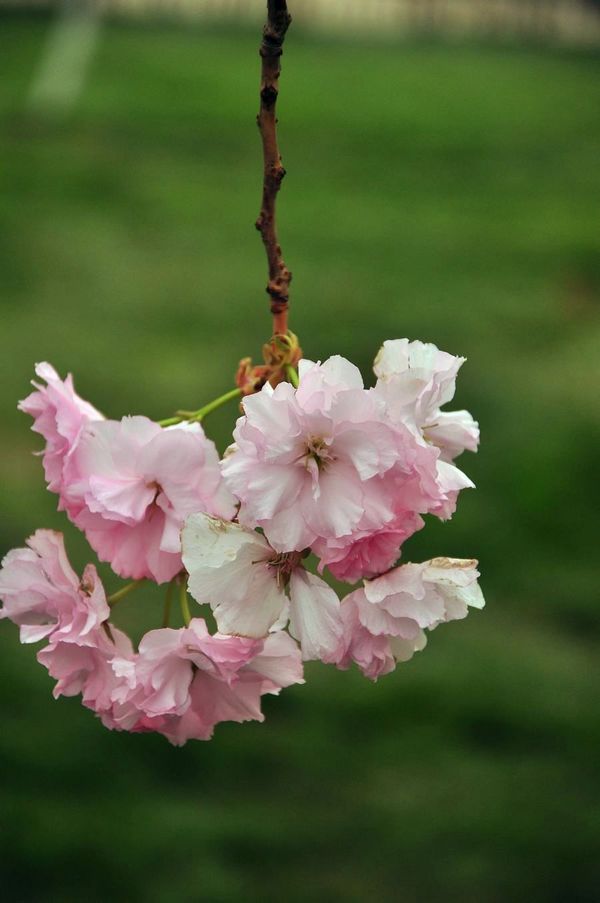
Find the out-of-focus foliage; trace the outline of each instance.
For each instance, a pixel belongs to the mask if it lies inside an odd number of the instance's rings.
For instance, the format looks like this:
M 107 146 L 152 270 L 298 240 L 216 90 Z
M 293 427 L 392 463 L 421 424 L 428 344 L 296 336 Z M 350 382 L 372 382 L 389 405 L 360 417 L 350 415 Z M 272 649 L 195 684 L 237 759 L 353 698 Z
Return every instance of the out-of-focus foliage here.
M 442 555 L 480 558 L 488 609 L 433 635 L 427 651 L 376 685 L 322 666 L 309 667 L 309 682 L 268 703 L 265 725 L 223 726 L 212 742 L 174 750 L 158 737 L 109 734 L 77 701 L 52 701 L 49 680 L 8 623 L 0 631 L 2 890 L 7 901 L 79 902 L 248 901 L 593 901 L 600 894 L 599 623 L 597 572 L 600 291 L 597 219 L 600 194 L 598 59 L 563 52 L 324 41 L 294 31 L 286 48 L 280 115 L 284 161 L 289 171 L 280 203 L 282 243 L 294 273 L 292 327 L 313 359 L 343 353 L 368 371 L 382 339 L 407 335 L 467 356 L 456 402 L 480 416 L 482 453 L 460 460 L 480 488 L 464 495 L 454 522 L 430 525 L 406 546 L 407 560 Z M 93 560 L 44 490 L 41 463 L 29 453 L 40 444 L 16 409 L 38 359 L 74 372 L 80 392 L 112 417 L 135 411 L 165 417 L 177 407 L 196 407 L 229 387 L 238 358 L 258 351 L 269 330 L 262 249 L 251 225 L 258 209 L 261 155 L 253 118 L 257 100 L 257 35 L 247 32 L 105 25 L 80 103 L 66 120 L 25 113 L 24 103 L 46 36 L 46 20 L 13 17 L 2 20 L 0 255 L 2 342 L 0 485 L 2 551 L 22 542 L 38 525 L 64 529 L 75 562 Z M 161 594 L 147 592 L 122 603 L 120 622 L 134 632 L 160 619 Z M 235 410 L 216 413 L 207 426 L 224 448 Z

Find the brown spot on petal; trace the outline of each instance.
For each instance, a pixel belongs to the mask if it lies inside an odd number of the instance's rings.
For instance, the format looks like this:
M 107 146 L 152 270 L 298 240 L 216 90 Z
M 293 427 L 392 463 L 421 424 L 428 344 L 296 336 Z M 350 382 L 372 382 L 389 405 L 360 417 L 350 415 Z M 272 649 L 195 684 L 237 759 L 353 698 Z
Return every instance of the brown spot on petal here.
M 448 569 L 470 569 L 478 566 L 478 561 L 475 559 L 454 559 L 445 557 L 433 558 L 429 563 L 430 566 Z
M 219 534 L 223 533 L 227 533 L 231 524 L 230 522 L 219 518 L 207 517 L 209 529 L 214 533 Z

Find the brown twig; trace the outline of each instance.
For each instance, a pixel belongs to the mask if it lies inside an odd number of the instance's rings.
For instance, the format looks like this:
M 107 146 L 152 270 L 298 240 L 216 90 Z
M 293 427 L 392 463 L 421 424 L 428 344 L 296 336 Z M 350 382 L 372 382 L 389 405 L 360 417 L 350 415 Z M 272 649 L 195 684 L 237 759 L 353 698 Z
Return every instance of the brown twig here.
M 261 210 L 255 226 L 260 231 L 268 259 L 269 279 L 267 291 L 271 298 L 271 311 L 273 315 L 273 333 L 283 335 L 287 334 L 287 315 L 291 274 L 284 262 L 276 231 L 276 197 L 285 174 L 277 142 L 276 103 L 279 89 L 280 61 L 284 39 L 291 20 L 286 0 L 268 0 L 268 15 L 260 48 L 262 63 L 260 97 L 260 109 L 257 119 L 262 139 L 264 162 L 264 177 Z

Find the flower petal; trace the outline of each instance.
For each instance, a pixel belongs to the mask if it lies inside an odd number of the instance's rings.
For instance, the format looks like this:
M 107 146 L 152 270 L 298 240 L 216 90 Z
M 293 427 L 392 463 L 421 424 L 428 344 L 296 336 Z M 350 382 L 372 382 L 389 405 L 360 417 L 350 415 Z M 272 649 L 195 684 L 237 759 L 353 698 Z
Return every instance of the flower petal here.
M 278 585 L 276 571 L 268 565 L 273 556 L 273 551 L 261 535 L 238 525 L 200 513 L 189 517 L 182 532 L 183 562 L 190 576 L 188 586 L 191 595 L 201 604 L 211 604 L 220 633 L 259 638 L 266 635 L 273 624 L 277 621 L 286 602 L 283 589 Z
M 334 660 L 343 632 L 340 602 L 335 592 L 323 580 L 299 567 L 292 573 L 290 581 L 290 632 L 300 643 L 304 661 L 318 659 L 326 662 Z

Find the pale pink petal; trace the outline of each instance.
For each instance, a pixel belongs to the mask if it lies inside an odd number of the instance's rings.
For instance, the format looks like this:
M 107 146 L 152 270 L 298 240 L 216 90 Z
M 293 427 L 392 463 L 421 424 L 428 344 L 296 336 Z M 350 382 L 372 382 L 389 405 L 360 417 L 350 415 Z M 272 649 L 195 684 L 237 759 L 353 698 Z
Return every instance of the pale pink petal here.
M 478 448 L 480 435 L 479 426 L 468 411 L 461 411 L 447 412 L 437 411 L 432 423 L 424 426 L 424 435 L 427 440 L 441 449 L 443 460 L 451 462 L 466 450 L 476 452 Z
M 303 660 L 313 660 L 332 661 L 335 656 L 343 630 L 340 612 L 340 602 L 335 592 L 317 576 L 302 569 L 298 569 L 292 573 L 290 581 L 290 633 L 300 642 Z
M 358 592 L 355 597 L 359 621 L 373 636 L 384 635 L 391 637 L 400 637 L 411 640 L 420 632 L 420 626 L 416 619 L 409 614 L 398 614 L 381 605 L 375 605 L 368 601 L 365 595 Z
M 477 581 L 479 576 L 477 568 L 477 561 L 473 559 L 459 559 L 437 558 L 426 563 L 424 578 L 427 584 L 433 586 L 443 599 L 445 610 L 439 621 L 447 621 L 461 619 L 467 616 L 469 607 L 481 609 L 485 606 L 485 599 Z
M 49 363 L 36 364 L 36 374 L 48 384 L 44 386 L 34 382 L 35 391 L 18 404 L 19 409 L 31 415 L 34 419 L 33 430 L 44 437 L 46 444 L 43 454 L 43 462 L 48 488 L 53 492 L 61 492 L 63 488 L 63 471 L 65 462 L 77 444 L 82 429 L 88 421 L 102 420 L 103 416 L 91 405 L 76 394 L 70 374 L 63 382 Z
M 57 531 L 39 529 L 26 541 L 29 547 L 43 563 L 44 571 L 50 581 L 57 587 L 69 591 L 79 586 L 79 580 L 68 560 L 64 543 L 64 536 Z
M 146 417 L 126 417 L 119 421 L 106 421 L 87 425 L 69 463 L 68 472 L 72 478 L 65 490 L 64 502 L 70 517 L 84 533 L 101 559 L 110 562 L 113 569 L 122 576 L 137 579 L 148 577 L 160 583 L 168 581 L 182 569 L 180 532 L 187 516 L 199 510 L 227 518 L 235 514 L 235 500 L 223 483 L 218 455 L 214 443 L 207 439 L 200 424 L 181 425 L 164 430 Z
M 373 368 L 376 376 L 383 380 L 387 380 L 407 370 L 409 365 L 409 340 L 405 338 L 393 340 L 386 340 L 378 352 L 375 359 Z
M 415 652 L 424 648 L 426 641 L 423 631 L 416 629 L 411 630 L 410 636 L 394 636 L 383 633 L 374 635 L 361 621 L 359 615 L 359 603 L 365 600 L 362 591 L 358 590 L 347 596 L 342 602 L 342 614 L 344 626 L 344 634 L 338 650 L 336 662 L 338 668 L 347 669 L 354 661 L 365 676 L 374 681 L 395 669 L 397 661 L 408 661 Z
M 441 623 L 466 617 L 469 607 L 482 608 L 485 603 L 477 582 L 478 574 L 475 560 L 439 558 L 420 564 L 408 564 L 400 566 L 373 580 L 365 582 L 364 589 L 355 591 L 351 596 L 358 620 L 371 634 L 405 638 L 410 641 L 424 628 L 433 629 Z
M 248 488 L 258 497 L 254 510 L 255 519 L 259 522 L 268 521 L 281 509 L 291 507 L 296 501 L 305 483 L 306 475 L 302 470 L 278 465 L 267 466 L 263 464 L 257 464 L 253 473 L 248 482 Z
M 346 465 L 341 465 L 327 470 L 320 475 L 318 489 L 313 495 L 313 500 L 319 504 L 312 513 L 311 522 L 319 531 L 320 535 L 331 535 L 336 537 L 349 535 L 359 522 L 364 510 L 361 488 L 353 478 L 351 469 Z
M 54 641 L 65 640 L 78 645 L 87 645 L 94 642 L 89 636 L 110 616 L 103 587 L 93 566 L 88 564 L 79 582 L 67 559 L 62 535 L 49 530 L 39 530 L 27 541 L 29 548 L 12 550 L 4 559 L 0 571 L 0 598 L 3 603 L 0 613 L 0 618 L 8 618 L 20 627 L 21 642 L 35 642 L 51 635 Z
M 427 635 L 422 631 L 421 631 L 412 639 L 407 639 L 400 637 L 391 637 L 389 641 L 390 649 L 396 661 L 403 662 L 409 661 L 413 656 L 415 652 L 423 651 L 427 643 Z
M 281 631 L 269 635 L 264 642 L 262 651 L 256 655 L 244 668 L 244 672 L 252 671 L 258 674 L 263 680 L 262 693 L 278 694 L 280 690 L 291 685 L 304 683 L 302 660 L 300 651 L 296 643 L 287 633 Z
M 341 612 L 343 624 L 343 634 L 339 644 L 335 662 L 338 669 L 347 670 L 354 661 L 365 676 L 374 681 L 379 677 L 389 673 L 395 669 L 396 664 L 387 636 L 376 636 L 372 634 L 360 623 L 355 602 L 355 593 L 352 593 L 343 600 L 341 607 Z
M 282 508 L 268 521 L 261 521 L 260 524 L 268 537 L 269 543 L 275 550 L 282 553 L 293 550 L 302 550 L 312 545 L 317 535 L 314 527 L 308 523 L 304 513 L 309 509 L 308 518 L 313 511 L 309 503 Z M 239 520 L 248 526 L 252 526 L 253 518 L 244 516 L 246 512 L 242 509 Z
M 144 684 L 143 712 L 151 717 L 167 714 L 183 714 L 189 705 L 189 690 L 194 674 L 191 661 L 178 655 L 182 634 L 181 630 L 160 629 L 146 633 L 139 646 L 139 660 L 136 672 L 136 680 Z
M 211 605 L 221 633 L 255 637 L 264 637 L 280 616 L 285 603 L 284 591 L 278 584 L 276 571 L 268 564 L 275 554 L 264 538 L 254 531 L 197 513 L 188 519 L 182 534 L 184 564 L 189 574 L 188 588 L 192 596 L 201 604 Z

